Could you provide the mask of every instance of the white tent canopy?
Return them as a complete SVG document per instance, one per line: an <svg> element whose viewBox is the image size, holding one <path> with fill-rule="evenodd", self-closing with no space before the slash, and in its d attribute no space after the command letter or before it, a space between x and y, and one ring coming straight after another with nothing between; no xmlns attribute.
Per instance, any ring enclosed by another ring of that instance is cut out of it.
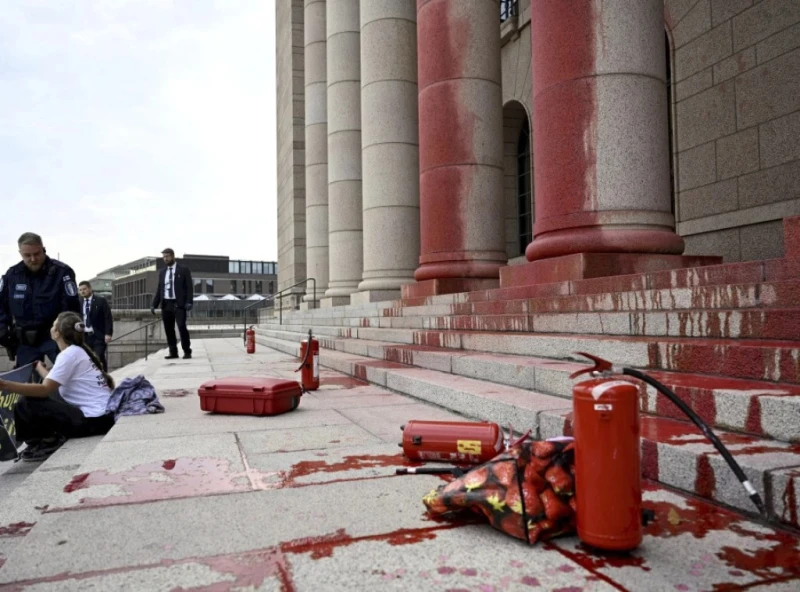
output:
<svg viewBox="0 0 800 592"><path fill-rule="evenodd" d="M199 295L195 295L193 299L195 301L210 301L215 299L205 294L201 294Z"/></svg>
<svg viewBox="0 0 800 592"><path fill-rule="evenodd" d="M227 301L235 300L239 300L239 299L236 295L232 294L226 294L226 295L220 298L220 300Z"/></svg>
<svg viewBox="0 0 800 592"><path fill-rule="evenodd" d="M252 294L252 295L246 298L246 300L253 301L264 300L267 298L259 294Z"/></svg>

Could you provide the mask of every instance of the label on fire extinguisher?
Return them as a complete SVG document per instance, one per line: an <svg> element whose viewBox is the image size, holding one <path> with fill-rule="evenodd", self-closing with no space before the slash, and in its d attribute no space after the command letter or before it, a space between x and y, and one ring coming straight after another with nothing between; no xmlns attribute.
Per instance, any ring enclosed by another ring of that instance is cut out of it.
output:
<svg viewBox="0 0 800 592"><path fill-rule="evenodd" d="M593 408L597 411L610 411L614 408L612 404L595 404Z"/></svg>
<svg viewBox="0 0 800 592"><path fill-rule="evenodd" d="M313 357L313 378L316 380L319 376L319 356L315 354Z"/></svg>
<svg viewBox="0 0 800 592"><path fill-rule="evenodd" d="M457 440L457 449L459 453L468 454L475 454L480 455L481 451L482 445L480 440Z"/></svg>

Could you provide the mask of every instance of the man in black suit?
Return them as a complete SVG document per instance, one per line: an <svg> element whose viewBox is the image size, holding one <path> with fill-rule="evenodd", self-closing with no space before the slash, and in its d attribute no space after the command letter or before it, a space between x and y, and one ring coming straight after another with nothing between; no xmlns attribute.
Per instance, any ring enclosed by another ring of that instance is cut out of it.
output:
<svg viewBox="0 0 800 592"><path fill-rule="evenodd" d="M87 280L79 283L79 291L81 298L81 311L86 329L85 338L87 346L91 347L103 364L103 371L107 372L107 345L111 340L113 333L113 320L110 308L105 298L93 294L92 286Z"/></svg>
<svg viewBox="0 0 800 592"><path fill-rule="evenodd" d="M156 315L155 310L160 304L162 312L162 318L169 348L169 354L165 359L174 359L178 358L177 342L175 332L175 325L177 321L183 352L183 359L190 359L192 351L190 345L190 338L186 323L187 312L191 311L193 304L193 284L190 270L176 263L174 252L170 247L161 251L166 267L160 271L158 286L151 305L151 313Z"/></svg>

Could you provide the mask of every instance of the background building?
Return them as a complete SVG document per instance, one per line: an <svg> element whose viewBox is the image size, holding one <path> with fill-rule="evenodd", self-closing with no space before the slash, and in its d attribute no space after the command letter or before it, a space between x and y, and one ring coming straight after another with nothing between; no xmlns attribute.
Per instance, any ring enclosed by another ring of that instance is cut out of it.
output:
<svg viewBox="0 0 800 592"><path fill-rule="evenodd" d="M687 256L717 256L727 263L783 256L783 218L800 213L800 0L647 0L613 3L581 0L579 12L542 0L397 0L393 2L294 0L277 3L278 196L280 288L314 276L326 306L398 295L400 286L433 280L453 291L500 283L504 265L535 265L525 282L544 277L542 261L588 252L635 253L646 265L688 266Z"/></svg>
<svg viewBox="0 0 800 592"><path fill-rule="evenodd" d="M187 254L177 259L178 263L189 268L192 273L195 298L202 297L195 307L197 313L209 310L215 310L214 316L223 316L223 311L236 310L246 305L243 301L256 295L267 296L275 293L277 284L277 266L275 262L232 260L227 256L196 255ZM149 309L158 283L158 273L165 265L162 258L144 258L138 261L143 263L114 278L113 286L112 309ZM217 306L218 299L232 296L237 297ZM238 301L242 305L234 305Z"/></svg>
<svg viewBox="0 0 800 592"><path fill-rule="evenodd" d="M111 305L113 299L113 284L114 280L128 276L150 268L157 262L157 257L144 257L134 261L105 270L99 273L95 277L88 280L92 286L94 292L107 299Z"/></svg>

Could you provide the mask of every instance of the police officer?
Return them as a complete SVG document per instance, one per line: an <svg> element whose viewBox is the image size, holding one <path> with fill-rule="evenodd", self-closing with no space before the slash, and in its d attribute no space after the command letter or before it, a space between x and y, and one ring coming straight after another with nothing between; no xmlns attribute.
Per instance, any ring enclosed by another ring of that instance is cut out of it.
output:
<svg viewBox="0 0 800 592"><path fill-rule="evenodd" d="M19 237L18 244L22 262L12 266L0 280L0 345L12 350L16 348L16 367L21 367L36 360L43 361L46 355L53 363L60 350L50 335L50 329L58 314L65 311L81 312L74 271L67 265L47 256L40 235L28 232Z"/></svg>

